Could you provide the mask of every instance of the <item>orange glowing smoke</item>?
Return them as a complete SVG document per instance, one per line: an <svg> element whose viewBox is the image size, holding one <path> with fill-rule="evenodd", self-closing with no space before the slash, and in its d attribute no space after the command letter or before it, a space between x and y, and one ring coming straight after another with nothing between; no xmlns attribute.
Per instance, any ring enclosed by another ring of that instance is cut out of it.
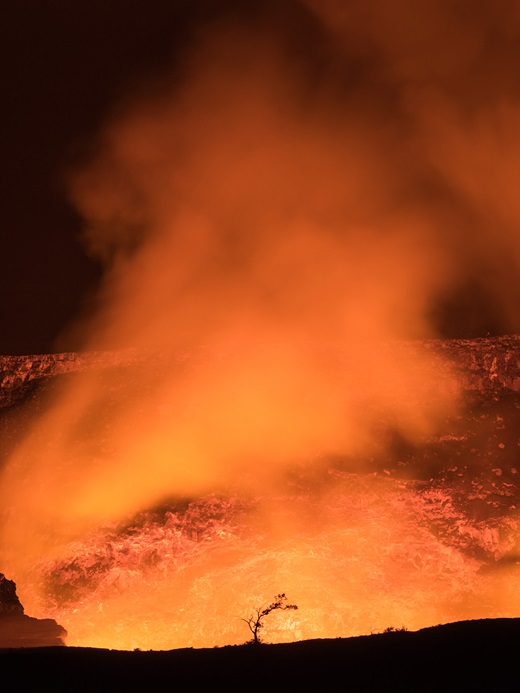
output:
<svg viewBox="0 0 520 693"><path fill-rule="evenodd" d="M22 585L34 563L63 559L70 550L70 543L168 499L227 492L273 497L288 468L300 461L378 452L374 433L380 420L411 442L433 435L441 419L459 405L456 386L426 349L407 350L404 340L435 336L435 303L489 260L487 281L501 297L504 285L492 279L497 260L507 253L512 267L518 262L515 208L503 215L498 184L481 197L482 173L491 161L501 173L509 165L487 124L493 116L508 130L517 120L513 105L489 115L494 103L466 129L455 94L440 94L438 85L453 84L472 68L476 49L466 43L445 62L423 63L429 82L422 83L414 68L417 51L430 50L437 60L448 24L441 11L426 45L383 21L390 3L379 2L382 14L368 17L354 1L355 28L349 18L335 22L336 3L324 3L324 24L309 14L315 40L306 52L296 52L285 31L252 30L229 20L201 31L175 85L144 90L105 127L93 160L72 175L71 196L85 218L87 247L107 264L97 313L68 334L90 350L137 348L154 352L123 383L103 371L78 374L63 386L14 453L3 474L0 502L8 511L0 533L4 569ZM215 591L244 592L252 572L258 580L254 594L242 594L243 610L248 611L251 599L283 590L303 608L332 553L346 564L348 587L340 579L331 589L344 615L335 622L323 613L307 628L291 622L291 637L342 635L371 626L364 613L354 625L346 616L371 566L383 575L388 567L384 552L385 531L401 533L399 513L390 512L387 531L356 518L354 530L342 525L337 508L310 539L297 513L281 533L289 549L269 531L266 564L255 565L255 554L240 547L210 552L179 576L181 591L200 585L200 599L214 600ZM83 628L69 612L65 625L75 643L132 645L131 638L115 636L113 623L135 608L140 623L153 598L163 603L177 581L156 576L156 589L124 584L98 603L100 618L82 612ZM449 605L428 608L444 548L435 545L428 557L422 597L407 625L454 616ZM181 635L175 645L212 643L210 629L190 641L192 602L177 597L167 618ZM261 524L256 514L247 517L252 537L266 524L280 529L279 504L269 501ZM472 236L459 226L477 218L483 204L498 227L480 218L472 230L480 239L461 260L460 251ZM363 75L344 81L376 43L388 63L366 62ZM136 644L167 647L167 639L146 635ZM458 585L473 568L465 564L453 576ZM402 536L403 552L422 535ZM508 301L503 312L513 325L517 319ZM412 581L397 600L401 600L420 587ZM375 494L377 508L387 502L379 486ZM38 609L39 595L23 600ZM221 616L228 611L228 597L222 596ZM482 146L475 154L471 132ZM409 13L414 3L400 3Z"/></svg>

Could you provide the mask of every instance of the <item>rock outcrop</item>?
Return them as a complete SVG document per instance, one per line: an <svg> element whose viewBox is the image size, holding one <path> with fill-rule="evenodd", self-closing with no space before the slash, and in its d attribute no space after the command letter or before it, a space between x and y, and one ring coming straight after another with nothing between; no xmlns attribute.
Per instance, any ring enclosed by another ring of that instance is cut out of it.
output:
<svg viewBox="0 0 520 693"><path fill-rule="evenodd" d="M520 335L472 339L432 340L406 343L411 357L417 349L426 349L439 358L441 369L450 370L456 373L463 390L467 392L477 392L485 396L494 396L509 392L520 392ZM58 377L96 368L114 369L132 367L139 363L149 363L155 360L160 364L160 352L140 352L135 349L119 352L101 352L67 353L15 356L0 355L0 408L6 408L20 401L33 387ZM188 355L180 353L179 360L197 361L209 357L203 348ZM402 358L406 352L401 343L398 350Z"/></svg>
<svg viewBox="0 0 520 693"><path fill-rule="evenodd" d="M52 619L38 619L24 615L24 609L16 593L16 586L14 581L7 579L4 574L0 573L0 648L33 647L62 646L67 635L66 630Z"/></svg>

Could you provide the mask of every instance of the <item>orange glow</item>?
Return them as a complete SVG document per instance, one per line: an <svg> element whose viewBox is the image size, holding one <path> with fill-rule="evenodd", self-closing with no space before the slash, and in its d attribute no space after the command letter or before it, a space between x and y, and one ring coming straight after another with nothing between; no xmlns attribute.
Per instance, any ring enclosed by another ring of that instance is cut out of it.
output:
<svg viewBox="0 0 520 693"><path fill-rule="evenodd" d="M281 38L226 23L204 30L183 65L182 80L158 93L145 89L105 126L95 157L70 175L70 197L85 219L85 243L107 266L96 314L74 326L64 338L80 340L83 350L136 350L146 356L128 368L91 368L70 376L57 387L0 474L0 506L6 509L0 528L1 570L14 579L28 614L55 617L69 632L68 644L126 648L164 648L234 644L248 638L240 618L284 591L299 610L275 615L264 624L267 641L346 636L392 626L414 628L462 618L516 613L517 598L503 604L495 586L515 576L482 575L480 562L431 530L431 514L441 506L461 534L472 532L485 547L488 540L418 482L384 479L385 433L417 447L440 432L444 419L464 410L459 381L426 341L437 336L432 314L437 300L477 274L490 286L509 325L516 327L519 316L496 269L505 256L514 270L520 260L517 209L510 180L516 143L506 161L494 128L517 132L518 107L509 105L475 118L467 129L455 102L446 105L437 87L463 77L476 53L473 41L448 31L449 52L441 51L444 19L435 2L425 3L431 21L418 24L426 39L417 41L390 17L388 1L371 19L356 1L348 18L336 2L305 1L330 40L331 71L313 79L308 75L309 58L292 56ZM342 73L361 45L378 45L385 62L381 81L403 85L391 100L381 86L345 86ZM466 226L481 210L483 231L464 258L461 252L474 236ZM160 520L153 514L162 506L171 508Z"/></svg>
<svg viewBox="0 0 520 693"><path fill-rule="evenodd" d="M457 542L432 533L432 520L439 511L463 532L476 531L476 540L484 550L490 537L467 524L450 506L449 493L433 495L418 484L407 484L389 479L338 472L310 492L258 497L252 501L211 496L198 500L179 513L168 511L143 515L123 530L110 527L86 535L68 546L68 554L52 562L44 561L25 581L24 598L33 611L56 615L70 631L67 644L128 649L136 648L166 649L189 646L202 647L244 643L249 633L240 619L268 599L268 589L275 584L288 585L299 608L297 613L277 614L265 622L264 639L268 642L365 634L395 624L413 629L464 618L494 617L509 614L519 607L514 593L515 573L481 573L481 561L469 557ZM506 552L510 548L505 541L487 549Z"/></svg>

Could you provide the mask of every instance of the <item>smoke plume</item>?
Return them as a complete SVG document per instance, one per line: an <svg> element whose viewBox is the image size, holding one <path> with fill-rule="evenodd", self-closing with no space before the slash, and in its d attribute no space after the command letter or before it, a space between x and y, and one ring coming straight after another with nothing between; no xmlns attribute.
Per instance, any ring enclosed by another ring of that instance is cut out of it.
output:
<svg viewBox="0 0 520 693"><path fill-rule="evenodd" d="M171 75L144 86L114 113L93 147L93 156L70 175L71 198L85 221L85 244L106 266L96 311L70 331L84 350L135 351L148 355L126 383L112 387L107 373L81 374L67 382L15 451L3 474L1 500L11 511L2 546L14 564L59 553L61 545L100 522L119 519L163 500L238 487L248 492L274 485L293 462L334 455L352 459L361 451L377 450L375 430L381 418L409 441L433 434L439 420L458 404L452 384L426 348L409 352L406 341L434 339L460 322L461 329L518 328L519 205L513 180L520 141L514 60L520 21L515 3L389 2L281 2L299 21L276 23L285 14L266 9L256 24L231 12L195 31L184 58ZM475 289L469 306L465 303L468 287Z"/></svg>

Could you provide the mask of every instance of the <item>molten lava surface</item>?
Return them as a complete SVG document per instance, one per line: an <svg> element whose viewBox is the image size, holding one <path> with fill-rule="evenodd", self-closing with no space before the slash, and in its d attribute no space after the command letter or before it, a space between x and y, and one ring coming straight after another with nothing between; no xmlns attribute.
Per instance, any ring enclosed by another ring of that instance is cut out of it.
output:
<svg viewBox="0 0 520 693"><path fill-rule="evenodd" d="M519 490L508 470L467 478L467 467L456 467L434 480L416 481L394 478L391 474L357 475L329 468L311 491L299 478L283 495L242 500L236 497L204 497L181 507L176 504L140 514L125 526L103 528L70 545L64 558L36 565L26 588L31 610L57 619L69 632L68 644L126 649L163 649L244 643L247 633L240 619L258 605L268 604L270 593L283 586L299 606L298 612L275 614L265 623L264 638L271 642L363 634L393 625L416 629L432 624L470 618L507 616L517 613L516 585L519 573L514 557L518 521L508 512Z"/></svg>
<svg viewBox="0 0 520 693"><path fill-rule="evenodd" d="M68 630L67 644L124 649L162 649L217 646L246 642L250 633L241 619L270 603L274 595L284 591L299 610L273 613L266 619L262 635L266 642L285 642L303 639L344 637L403 627L413 630L430 625L464 619L518 616L518 514L520 487L517 463L520 398L513 390L483 394L483 389L466 398L466 408L446 417L434 435L410 442L383 423L376 434L381 441L364 456L311 456L286 466L276 484L247 488L229 478L218 492L173 496L121 518L106 518L53 543L51 526L37 530L46 535L45 547L32 563L6 551L3 569L16 579L20 596L28 612L38 617L54 618ZM4 544L11 525L4 520Z"/></svg>

